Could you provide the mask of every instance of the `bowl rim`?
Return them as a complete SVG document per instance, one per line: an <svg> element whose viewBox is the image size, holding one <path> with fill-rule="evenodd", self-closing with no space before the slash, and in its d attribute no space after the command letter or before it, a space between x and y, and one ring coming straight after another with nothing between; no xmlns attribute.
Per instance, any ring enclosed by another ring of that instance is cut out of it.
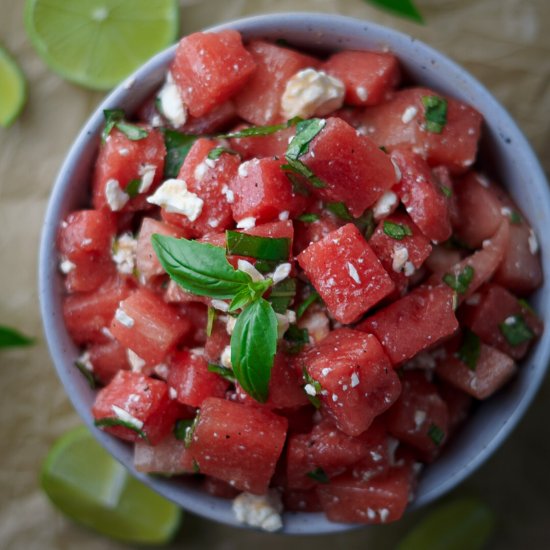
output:
<svg viewBox="0 0 550 550"><path fill-rule="evenodd" d="M67 357L67 349L55 324L62 315L56 296L55 279L59 277L54 243L58 225L61 219L63 196L70 187L71 176L77 168L85 145L92 139L96 139L103 120L102 110L119 106L130 94L134 82L145 79L156 69L166 66L172 58L176 48L176 43L153 57L105 97L89 117L70 148L57 175L48 203L40 240L38 280L40 307L45 336L53 363L66 392L77 412L98 441L135 476L164 496L196 514L231 526L248 527L237 522L232 513L229 501L224 501L224 506L218 506L221 499L196 491L182 499L181 492L173 482L136 472L124 449L127 445L95 427L88 407L79 395L79 384L69 371L74 369ZM450 58L423 42L402 32L370 21L334 14L310 12L291 12L250 16L207 27L204 31L219 31L229 29L258 34L258 29L273 27L298 28L306 26L311 30L318 27L329 33L331 28L347 28L350 33L370 32L391 46L409 44L421 49L424 55L454 74L482 104L490 106L501 122L503 140L512 138L525 164L529 165L533 184L544 198L546 214L550 213L550 188L536 156L527 140L515 122L504 108L477 79ZM459 484L490 457L509 435L523 416L539 388L545 375L550 356L550 331L545 331L536 346L538 362L533 366L529 384L509 416L479 454L450 475L437 487L422 495L409 506L408 510L418 508L433 501ZM323 534L350 530L362 526L329 522L322 513L299 513L285 512L284 534ZM540 311L550 311L550 303L547 274L550 267L550 259L543 248L544 283L539 292L545 292L545 308Z"/></svg>

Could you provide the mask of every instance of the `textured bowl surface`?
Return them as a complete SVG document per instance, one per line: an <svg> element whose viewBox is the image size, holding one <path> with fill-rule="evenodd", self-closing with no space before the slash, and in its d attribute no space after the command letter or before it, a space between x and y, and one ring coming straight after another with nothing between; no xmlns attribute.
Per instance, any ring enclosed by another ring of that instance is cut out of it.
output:
<svg viewBox="0 0 550 550"><path fill-rule="evenodd" d="M455 63L423 43L401 33L371 23L340 16L304 13L252 17L218 26L210 30L238 29L245 38L285 39L293 46L323 53L344 49L388 49L398 56L407 74L414 81L471 104L483 114L485 121L484 134L481 147L485 168L507 188L528 218L540 237L550 225L550 194L545 176L529 144L508 114L481 84ZM75 408L102 445L134 474L160 493L194 513L231 525L237 525L231 510L231 502L205 494L191 481L163 479L138 473L132 468L132 447L94 428L91 412L94 394L73 364L78 353L65 328L62 315L63 289L55 246L55 236L60 220L73 210L87 206L89 195L87 184L97 151L103 119L102 109L120 107L131 113L159 86L175 51L173 47L156 56L110 94L89 119L70 150L60 171L49 202L42 234L39 268L39 290L46 337L56 369ZM521 367L519 376L489 401L480 405L437 462L424 469L412 508L425 505L447 492L468 476L499 447L523 415L542 381L550 355L550 331L546 331ZM332 523L321 514L285 513L284 532L290 534L318 534L346 530L354 526ZM543 286L532 299L534 306L550 326L550 249L542 248L542 259L545 278Z"/></svg>

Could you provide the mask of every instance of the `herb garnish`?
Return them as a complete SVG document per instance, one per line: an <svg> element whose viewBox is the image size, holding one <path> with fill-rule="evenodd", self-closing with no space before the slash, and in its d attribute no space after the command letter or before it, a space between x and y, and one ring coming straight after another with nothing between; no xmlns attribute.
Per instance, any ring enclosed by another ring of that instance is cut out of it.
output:
<svg viewBox="0 0 550 550"><path fill-rule="evenodd" d="M192 426L194 419L178 419L175 424L173 431L175 438L182 441L185 441L188 431Z"/></svg>
<svg viewBox="0 0 550 550"><path fill-rule="evenodd" d="M141 179L137 178L132 180L127 184L127 185L124 191L130 198L132 198L138 195L140 186L141 184Z"/></svg>
<svg viewBox="0 0 550 550"><path fill-rule="evenodd" d="M425 109L425 127L427 131L434 133L441 133L447 122L447 100L439 96L432 95L434 96L422 96L422 103Z"/></svg>
<svg viewBox="0 0 550 550"><path fill-rule="evenodd" d="M516 210L512 210L509 215L510 222L515 225L519 225L523 222L522 217Z"/></svg>
<svg viewBox="0 0 550 550"><path fill-rule="evenodd" d="M17 347L24 347L32 345L35 343L35 340L24 335L15 329L5 326L0 325L0 349L4 348Z"/></svg>
<svg viewBox="0 0 550 550"><path fill-rule="evenodd" d="M252 126L233 132L222 134L215 136L219 139L241 138L270 135L291 127L296 125L303 120L299 117L295 117L284 123L275 125L259 126Z"/></svg>
<svg viewBox="0 0 550 550"><path fill-rule="evenodd" d="M452 197L452 189L446 186L441 184L440 187L440 189L444 196L448 198Z"/></svg>
<svg viewBox="0 0 550 550"><path fill-rule="evenodd" d="M223 366L211 363L208 363L207 368L208 371L217 374L223 378L227 380L232 383L235 383L236 379L234 372L230 369Z"/></svg>
<svg viewBox="0 0 550 550"><path fill-rule="evenodd" d="M304 223L312 223L319 220L320 218L319 214L313 213L305 213L296 218L300 221Z"/></svg>
<svg viewBox="0 0 550 550"><path fill-rule="evenodd" d="M459 294L465 294L467 291L472 280L474 276L474 269L471 265L466 265L460 273L456 274L446 273L442 278L443 282L452 289Z"/></svg>
<svg viewBox="0 0 550 550"><path fill-rule="evenodd" d="M418 23L424 23L424 20L421 14L415 6L412 0L363 0L366 2L378 6L383 9L394 13L406 18L408 18Z"/></svg>
<svg viewBox="0 0 550 550"><path fill-rule="evenodd" d="M215 160L219 159L222 154L225 153L233 155L238 155L239 153L233 150L226 147L220 146L214 148L208 153L207 158L211 160Z"/></svg>
<svg viewBox="0 0 550 550"><path fill-rule="evenodd" d="M133 141L137 141L145 138L149 135L148 131L134 124L129 123L124 120L125 116L124 110L120 109L107 109L103 111L105 120L105 125L101 135L102 139L102 142L105 142L110 133L115 127L125 135L129 139Z"/></svg>
<svg viewBox="0 0 550 550"><path fill-rule="evenodd" d="M286 278L272 287L268 299L276 313L284 314L294 299L296 292L296 279L292 278Z"/></svg>
<svg viewBox="0 0 550 550"><path fill-rule="evenodd" d="M408 225L396 223L388 220L384 220L383 225L383 232L390 237L396 240L403 240L405 237L413 235L412 231Z"/></svg>
<svg viewBox="0 0 550 550"><path fill-rule="evenodd" d="M326 484L329 483L329 479L326 473L321 467L318 467L313 470L307 473L306 475L312 479L320 483Z"/></svg>
<svg viewBox="0 0 550 550"><path fill-rule="evenodd" d="M475 372L480 355L481 349L480 338L475 333L468 329L464 330L464 337L461 346L458 351L456 356L471 370Z"/></svg>
<svg viewBox="0 0 550 550"><path fill-rule="evenodd" d="M527 324L524 317L520 314L507 318L504 322L499 324L499 329L509 344L514 347L518 346L533 339L535 335L531 329Z"/></svg>
<svg viewBox="0 0 550 550"><path fill-rule="evenodd" d="M302 374L303 372L303 378L306 383L304 387L307 397L313 406L318 409L321 405L320 399L318 396L322 391L322 387L320 383L311 377L307 371L306 367L303 367ZM313 395L305 389L307 386L311 386L315 393Z"/></svg>
<svg viewBox="0 0 550 550"><path fill-rule="evenodd" d="M282 169L306 178L307 180L313 187L321 189L327 187L326 183L316 176L311 169L300 160L291 159L287 158L287 164L283 164L280 169Z"/></svg>
<svg viewBox="0 0 550 550"><path fill-rule="evenodd" d="M320 295L316 291L312 291L296 309L296 316L298 320L303 316L306 311L315 301L320 300Z"/></svg>
<svg viewBox="0 0 550 550"><path fill-rule="evenodd" d="M140 438L149 443L149 441L146 433L142 430L130 422L114 417L103 417L105 418L96 419L93 424L97 427L123 427L128 429L136 433Z"/></svg>
<svg viewBox="0 0 550 550"><path fill-rule="evenodd" d="M233 255L247 256L257 259L276 261L284 261L288 260L290 253L290 238L278 238L264 237L228 230L226 233L226 243L227 253Z"/></svg>
<svg viewBox="0 0 550 550"><path fill-rule="evenodd" d="M445 432L438 426L432 423L429 428L427 434L436 446L440 446L443 441L445 437Z"/></svg>
<svg viewBox="0 0 550 550"><path fill-rule="evenodd" d="M164 141L167 153L166 153L164 169L164 179L176 178L183 163L190 149L199 136L183 134L175 130L165 128L162 131L164 135Z"/></svg>
<svg viewBox="0 0 550 550"><path fill-rule="evenodd" d="M328 210L339 218L345 221L355 221L344 202L330 202L325 205Z"/></svg>
<svg viewBox="0 0 550 550"><path fill-rule="evenodd" d="M215 309L211 306L209 306L207 312L207 318L206 333L207 337L210 337L213 329L217 314Z"/></svg>
<svg viewBox="0 0 550 550"><path fill-rule="evenodd" d="M284 336L285 341L288 343L287 352L290 354L295 354L299 353L304 346L309 343L309 331L305 328L300 328L295 324L290 324L290 325Z"/></svg>
<svg viewBox="0 0 550 550"><path fill-rule="evenodd" d="M88 383L88 384L91 389L95 389L96 387L96 381L94 376L90 370L81 362L80 361L76 361L75 360L74 365L81 373L84 377Z"/></svg>

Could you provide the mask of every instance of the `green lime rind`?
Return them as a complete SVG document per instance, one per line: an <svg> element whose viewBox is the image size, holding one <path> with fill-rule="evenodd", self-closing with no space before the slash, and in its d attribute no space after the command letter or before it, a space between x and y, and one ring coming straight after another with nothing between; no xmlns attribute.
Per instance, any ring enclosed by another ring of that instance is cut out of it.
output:
<svg viewBox="0 0 550 550"><path fill-rule="evenodd" d="M0 47L0 126L7 128L18 118L26 102L27 96L27 86L25 77L19 66L6 50Z"/></svg>
<svg viewBox="0 0 550 550"><path fill-rule="evenodd" d="M407 535L398 545L397 550L480 550L485 547L494 529L495 519L493 512L484 502L472 497L463 497L437 506L434 510L422 519Z"/></svg>
<svg viewBox="0 0 550 550"><path fill-rule="evenodd" d="M27 34L34 47L50 69L69 81L94 90L107 90L117 85L155 54L167 47L177 39L179 28L179 5L177 0L70 0L26 0L24 17Z"/></svg>
<svg viewBox="0 0 550 550"><path fill-rule="evenodd" d="M107 453L95 440L85 427L79 427L70 431L57 440L50 450L42 466L40 478L42 488L55 506L70 519L101 534L123 542L154 545L167 543L174 537L181 523L182 513L180 508L162 497L128 474L127 470Z"/></svg>

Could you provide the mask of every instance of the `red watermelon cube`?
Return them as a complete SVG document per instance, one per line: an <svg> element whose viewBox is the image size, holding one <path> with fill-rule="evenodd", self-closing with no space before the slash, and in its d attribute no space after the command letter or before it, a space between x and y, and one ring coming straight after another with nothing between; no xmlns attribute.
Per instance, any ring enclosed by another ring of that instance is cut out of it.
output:
<svg viewBox="0 0 550 550"><path fill-rule="evenodd" d="M120 370L130 370L130 364L128 360L126 348L120 345L118 341L113 340L106 343L92 344L88 349L90 362L93 366L93 375L99 382L105 385L109 383Z"/></svg>
<svg viewBox="0 0 550 550"><path fill-rule="evenodd" d="M184 467L184 463L187 462L185 456L188 452L183 441L176 439L171 433L156 445L152 446L143 441L136 441L134 445L134 466L137 471L148 473L152 473L168 475L176 475L186 473L193 473L191 469Z"/></svg>

